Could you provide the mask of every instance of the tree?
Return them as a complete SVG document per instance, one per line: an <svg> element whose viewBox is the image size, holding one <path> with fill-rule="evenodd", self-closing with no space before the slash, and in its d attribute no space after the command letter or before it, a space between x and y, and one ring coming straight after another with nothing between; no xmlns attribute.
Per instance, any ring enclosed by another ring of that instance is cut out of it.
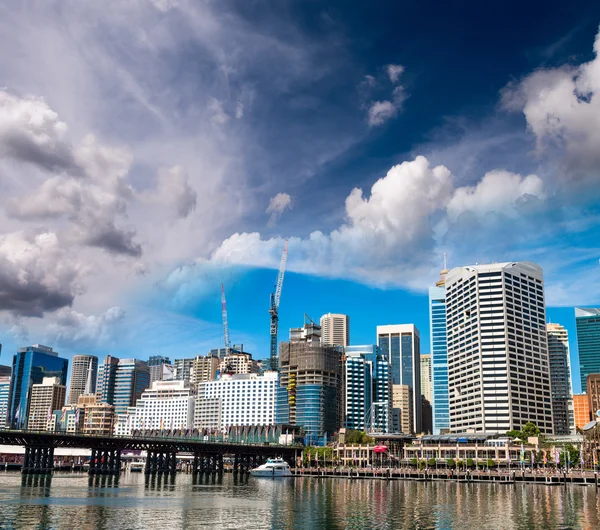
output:
<svg viewBox="0 0 600 530"><path fill-rule="evenodd" d="M524 438L525 439L522 441L527 441L528 436L529 437L535 437L539 436L541 432L539 428L532 422L527 422L524 426L521 432Z"/></svg>
<svg viewBox="0 0 600 530"><path fill-rule="evenodd" d="M506 436L510 437L511 438L517 438L522 439L523 434L521 431L517 430L511 430L506 432Z"/></svg>
<svg viewBox="0 0 600 530"><path fill-rule="evenodd" d="M467 467L472 468L474 464L474 462L472 458L467 458L466 465L467 463Z"/></svg>
<svg viewBox="0 0 600 530"><path fill-rule="evenodd" d="M456 461L453 459L451 458L447 460L447 466L451 468L454 468L456 465Z"/></svg>
<svg viewBox="0 0 600 530"><path fill-rule="evenodd" d="M374 439L366 434L366 432L355 430L349 429L346 433L346 444L370 444L374 443Z"/></svg>
<svg viewBox="0 0 600 530"><path fill-rule="evenodd" d="M496 462L492 459L488 459L487 462L487 466L490 467L494 467L495 463Z"/></svg>
<svg viewBox="0 0 600 530"><path fill-rule="evenodd" d="M431 466L435 466L436 464L436 459L434 458L429 458L428 461L428 465Z"/></svg>

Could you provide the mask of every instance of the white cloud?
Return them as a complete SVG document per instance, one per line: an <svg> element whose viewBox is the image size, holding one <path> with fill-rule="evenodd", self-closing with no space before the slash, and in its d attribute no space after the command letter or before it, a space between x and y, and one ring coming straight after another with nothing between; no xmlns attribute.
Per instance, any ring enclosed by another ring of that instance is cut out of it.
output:
<svg viewBox="0 0 600 530"><path fill-rule="evenodd" d="M222 102L214 98L210 98L209 101L208 108L211 114L211 121L215 124L219 125L223 125L228 122L230 118L228 114L224 110Z"/></svg>
<svg viewBox="0 0 600 530"><path fill-rule="evenodd" d="M172 216L179 218L185 218L195 209L197 202L197 192L191 187L189 179L183 167L179 166L175 166L170 168L161 168L158 173L157 180L157 184L155 189L142 195L142 198L152 203L157 203L162 204L167 207Z"/></svg>
<svg viewBox="0 0 600 530"><path fill-rule="evenodd" d="M242 101L238 101L237 105L236 106L236 114L235 112L236 119L240 119L243 118L244 114L244 104Z"/></svg>
<svg viewBox="0 0 600 530"><path fill-rule="evenodd" d="M389 78L392 83L397 83L400 77L404 71L404 67L401 65L389 64L386 68L387 73Z"/></svg>
<svg viewBox="0 0 600 530"><path fill-rule="evenodd" d="M278 193L271 198L268 206L265 212L270 215L269 222L270 225L274 225L278 220L284 211L291 208L292 204L292 198L289 194L285 193Z"/></svg>
<svg viewBox="0 0 600 530"><path fill-rule="evenodd" d="M370 106L368 112L368 122L370 126L377 126L381 125L390 119L397 116L399 109L390 101L375 101Z"/></svg>

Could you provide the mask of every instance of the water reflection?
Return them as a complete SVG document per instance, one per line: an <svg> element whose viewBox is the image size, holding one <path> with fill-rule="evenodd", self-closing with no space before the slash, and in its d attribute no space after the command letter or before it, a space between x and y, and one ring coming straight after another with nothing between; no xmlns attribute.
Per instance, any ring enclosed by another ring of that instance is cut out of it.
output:
<svg viewBox="0 0 600 530"><path fill-rule="evenodd" d="M484 484L460 484L449 482L427 483L349 479L257 479L228 474L182 475L157 475L148 478L141 474L124 474L119 481L111 477L95 477L90 482L85 475L57 475L52 478L0 473L0 528L39 529L71 528L78 529L158 529L208 527L212 530L245 528L250 529L424 529L469 528L494 529L573 528L600 529L600 495L594 487Z"/></svg>

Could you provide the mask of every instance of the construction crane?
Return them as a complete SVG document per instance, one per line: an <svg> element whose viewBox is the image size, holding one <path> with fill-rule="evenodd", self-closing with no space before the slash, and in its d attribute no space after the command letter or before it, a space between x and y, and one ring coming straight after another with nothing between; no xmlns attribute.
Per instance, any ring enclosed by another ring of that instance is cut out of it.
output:
<svg viewBox="0 0 600 530"><path fill-rule="evenodd" d="M288 250L288 241L286 239L282 255L277 280L273 293L271 293L269 315L270 313L270 370L277 370L277 353L278 331L278 311L282 289L285 270L286 266Z"/></svg>
<svg viewBox="0 0 600 530"><path fill-rule="evenodd" d="M229 339L228 323L227 314L226 301L224 288L224 284L222 282L221 304L222 302L222 316L224 335L224 343L226 352L226 356L229 356L230 354L231 347Z"/></svg>

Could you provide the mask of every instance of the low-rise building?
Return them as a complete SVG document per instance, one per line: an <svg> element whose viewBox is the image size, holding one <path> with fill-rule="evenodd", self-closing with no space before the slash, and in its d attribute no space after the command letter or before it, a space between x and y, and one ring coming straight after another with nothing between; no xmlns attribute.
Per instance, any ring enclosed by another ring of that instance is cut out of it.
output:
<svg viewBox="0 0 600 530"><path fill-rule="evenodd" d="M66 386L61 383L61 379L57 377L45 377L41 383L32 385L31 390L30 406L27 427L30 430L46 431L51 420L53 411L62 408L65 403L66 395Z"/></svg>

